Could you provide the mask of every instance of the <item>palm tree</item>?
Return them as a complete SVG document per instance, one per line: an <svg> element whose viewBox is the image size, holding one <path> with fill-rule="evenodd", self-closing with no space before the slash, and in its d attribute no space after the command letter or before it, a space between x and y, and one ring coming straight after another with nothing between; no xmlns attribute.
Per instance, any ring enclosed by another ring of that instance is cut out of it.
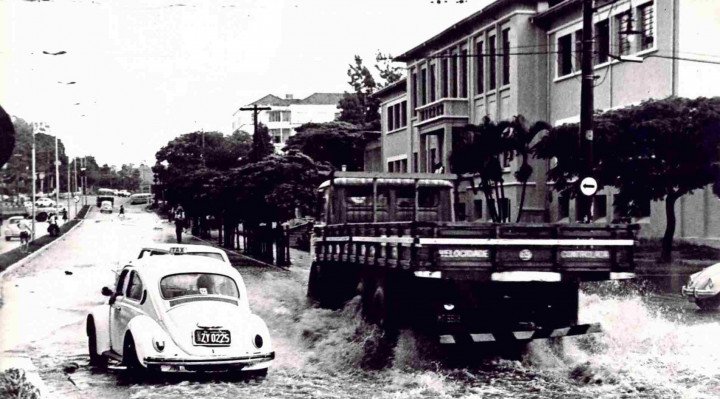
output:
<svg viewBox="0 0 720 399"><path fill-rule="evenodd" d="M535 143L548 132L551 127L549 124L543 121L538 121L530 126L524 116L519 114L513 117L512 121L499 123L498 128L503 130L503 141L510 151L516 152L521 158L521 165L514 174L515 178L522 184L521 195L516 222L520 222L522 216L526 194L527 183L533 172L533 168L529 162L529 158Z"/></svg>

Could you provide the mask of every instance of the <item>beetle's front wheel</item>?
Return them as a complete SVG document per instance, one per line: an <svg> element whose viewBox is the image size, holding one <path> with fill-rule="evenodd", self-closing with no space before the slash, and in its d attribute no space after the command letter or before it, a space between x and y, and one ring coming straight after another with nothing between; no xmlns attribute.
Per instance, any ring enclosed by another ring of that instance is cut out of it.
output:
<svg viewBox="0 0 720 399"><path fill-rule="evenodd" d="M702 299L697 299L696 302L697 306L701 309L707 311L713 310L717 310L720 306L720 294L711 297Z"/></svg>
<svg viewBox="0 0 720 399"><path fill-rule="evenodd" d="M125 340L123 352L123 363L126 367L129 372L136 372L142 368L142 366L137 355L136 347L132 335L128 334Z"/></svg>

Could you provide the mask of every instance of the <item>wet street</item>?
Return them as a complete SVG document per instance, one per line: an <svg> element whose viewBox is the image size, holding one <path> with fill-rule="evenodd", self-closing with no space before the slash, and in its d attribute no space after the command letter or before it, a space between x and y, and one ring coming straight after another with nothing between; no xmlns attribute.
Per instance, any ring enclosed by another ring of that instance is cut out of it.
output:
<svg viewBox="0 0 720 399"><path fill-rule="evenodd" d="M171 226L137 207L129 207L127 219L91 212L87 220L40 256L3 276L1 288L0 328L0 356L28 356L38 368L52 398L239 398L621 398L712 398L720 396L720 323L720 313L699 311L679 296L679 288L686 276L657 276L648 280L625 285L610 283L584 285L581 297L580 322L602 322L605 333L566 339L562 354L543 341L534 341L519 361L489 356L454 363L412 332L403 332L394 348L385 348L376 330L357 319L357 298L340 311L321 310L308 305L305 296L307 268L295 266L290 271L239 265L249 291L251 308L268 323L277 355L266 381L227 377L211 378L183 375L171 375L144 381L130 380L119 365L102 372L89 369L84 322L88 310L106 299L100 295L101 286L113 284L115 270L138 253L140 245L150 240L170 240Z"/></svg>

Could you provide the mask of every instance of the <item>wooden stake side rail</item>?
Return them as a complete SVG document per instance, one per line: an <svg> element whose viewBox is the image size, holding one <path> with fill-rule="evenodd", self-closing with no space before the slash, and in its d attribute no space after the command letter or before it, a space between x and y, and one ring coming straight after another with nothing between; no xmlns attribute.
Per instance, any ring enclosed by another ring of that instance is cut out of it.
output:
<svg viewBox="0 0 720 399"><path fill-rule="evenodd" d="M552 224L531 225L407 222L390 222L386 223L365 223L319 226L315 228L315 253L317 262L330 262L351 263L360 265L419 270L464 269L493 271L514 270L545 270L575 272L625 272L634 270L633 255L637 225L592 226L584 225Z"/></svg>

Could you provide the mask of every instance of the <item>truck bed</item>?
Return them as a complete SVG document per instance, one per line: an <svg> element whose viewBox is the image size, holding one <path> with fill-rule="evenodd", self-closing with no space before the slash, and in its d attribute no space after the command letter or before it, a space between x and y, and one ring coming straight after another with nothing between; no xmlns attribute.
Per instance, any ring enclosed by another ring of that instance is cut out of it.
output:
<svg viewBox="0 0 720 399"><path fill-rule="evenodd" d="M413 272L419 277L484 281L557 281L569 279L580 281L591 281L630 277L634 269L633 254L638 225L538 224L510 224L443 222L377 222L373 223L350 223L319 226L314 229L315 236L314 247L316 262L340 262L373 267L399 268Z"/></svg>

